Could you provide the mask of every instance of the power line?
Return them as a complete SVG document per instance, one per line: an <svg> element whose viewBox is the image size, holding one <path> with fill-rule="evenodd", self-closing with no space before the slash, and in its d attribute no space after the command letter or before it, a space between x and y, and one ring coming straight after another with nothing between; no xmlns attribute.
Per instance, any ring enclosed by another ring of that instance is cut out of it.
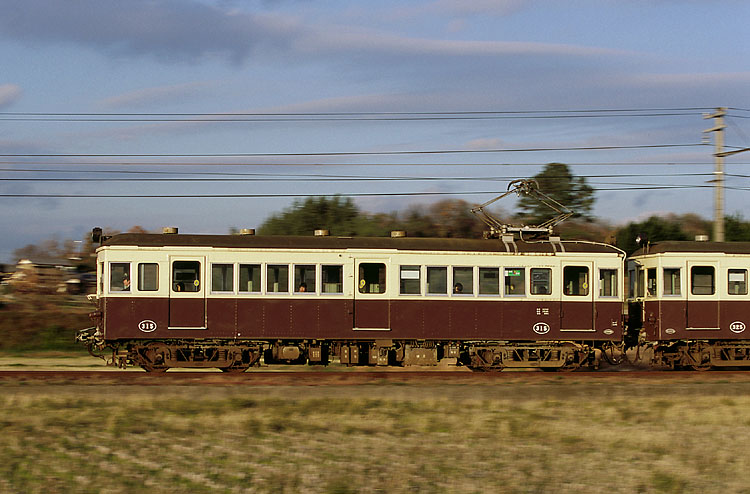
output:
<svg viewBox="0 0 750 494"><path fill-rule="evenodd" d="M547 148L517 148L474 150L437 150L403 151L357 152L329 152L307 153L231 153L199 154L0 154L0 157L9 158L19 158L23 157L36 158L85 158L128 157L132 158L145 157L201 158L210 157L224 158L231 157L309 157L332 156L373 156L396 155L433 155L456 154L480 154L526 152L573 151L644 149L667 148L702 147L707 145L702 143L694 143L690 144L659 144L618 146L614 145L596 146L553 147Z"/></svg>
<svg viewBox="0 0 750 494"><path fill-rule="evenodd" d="M182 194L168 195L160 194L156 195L152 194L0 194L0 198L64 198L87 199L142 199L146 198L161 199L198 199L215 198L232 199L255 198L316 198L337 196L344 197L388 197L411 196L456 196L497 194L497 190L492 191L466 191L438 192L432 191L414 192L331 193L321 194L200 194ZM636 186L595 188L594 191L630 191L696 189L711 189L713 185L638 185ZM750 191L750 187L726 187L730 189L740 191Z"/></svg>

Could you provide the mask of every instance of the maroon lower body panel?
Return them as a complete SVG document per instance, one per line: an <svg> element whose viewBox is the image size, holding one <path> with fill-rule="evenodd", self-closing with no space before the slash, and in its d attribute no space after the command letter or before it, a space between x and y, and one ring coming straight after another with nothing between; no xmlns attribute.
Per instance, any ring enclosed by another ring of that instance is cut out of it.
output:
<svg viewBox="0 0 750 494"><path fill-rule="evenodd" d="M646 320L658 329L654 339L659 340L702 339L750 339L750 302L726 300L713 301L673 300L663 300L647 301L645 306Z"/></svg>
<svg viewBox="0 0 750 494"><path fill-rule="evenodd" d="M582 320L591 320L593 313L593 331L566 331L561 326L560 301L494 300L402 300L354 301L350 299L324 299L310 296L291 299L208 298L205 307L206 329L170 329L170 300L165 298L120 297L103 299L106 339L225 338L259 339L418 339L465 340L617 340L622 337L621 306L620 301L584 303L566 307L566 311L582 311Z"/></svg>

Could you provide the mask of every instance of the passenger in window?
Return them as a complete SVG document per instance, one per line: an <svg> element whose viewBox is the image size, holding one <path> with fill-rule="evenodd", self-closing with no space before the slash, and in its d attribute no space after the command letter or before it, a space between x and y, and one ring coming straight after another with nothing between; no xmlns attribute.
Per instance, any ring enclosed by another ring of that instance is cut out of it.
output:
<svg viewBox="0 0 750 494"><path fill-rule="evenodd" d="M175 287L175 291L179 292L183 292L184 290L184 285L182 282L178 282Z"/></svg>
<svg viewBox="0 0 750 494"><path fill-rule="evenodd" d="M307 290L307 284L303 282L304 283L301 283L297 291L300 292L306 292Z"/></svg>
<svg viewBox="0 0 750 494"><path fill-rule="evenodd" d="M123 286L122 290L125 291L130 291L130 283L131 285L129 278L127 274L125 274L123 278Z"/></svg>
<svg viewBox="0 0 750 494"><path fill-rule="evenodd" d="M462 283L459 282L455 284L454 289L454 293L462 293L463 291L463 287Z"/></svg>

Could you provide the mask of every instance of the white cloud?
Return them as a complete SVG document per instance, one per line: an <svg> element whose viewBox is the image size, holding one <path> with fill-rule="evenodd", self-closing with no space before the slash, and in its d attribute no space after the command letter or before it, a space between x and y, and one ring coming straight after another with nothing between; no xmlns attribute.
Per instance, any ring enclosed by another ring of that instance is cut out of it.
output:
<svg viewBox="0 0 750 494"><path fill-rule="evenodd" d="M0 86L0 108L9 106L17 101L22 97L23 91L18 85L12 84L5 84Z"/></svg>

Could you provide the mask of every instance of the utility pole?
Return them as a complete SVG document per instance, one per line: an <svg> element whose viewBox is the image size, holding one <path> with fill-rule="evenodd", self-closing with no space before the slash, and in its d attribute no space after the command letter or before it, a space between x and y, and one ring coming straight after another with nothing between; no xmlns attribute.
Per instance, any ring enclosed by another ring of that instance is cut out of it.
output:
<svg viewBox="0 0 750 494"><path fill-rule="evenodd" d="M715 132L715 150L714 154L715 162L714 179L712 180L714 184L714 212L713 241L722 242L725 240L724 229L724 186L725 179L724 168L724 159L725 153L723 152L724 138L724 117L728 108L720 107L712 114L705 114L703 119L715 119L715 126L703 132Z"/></svg>

